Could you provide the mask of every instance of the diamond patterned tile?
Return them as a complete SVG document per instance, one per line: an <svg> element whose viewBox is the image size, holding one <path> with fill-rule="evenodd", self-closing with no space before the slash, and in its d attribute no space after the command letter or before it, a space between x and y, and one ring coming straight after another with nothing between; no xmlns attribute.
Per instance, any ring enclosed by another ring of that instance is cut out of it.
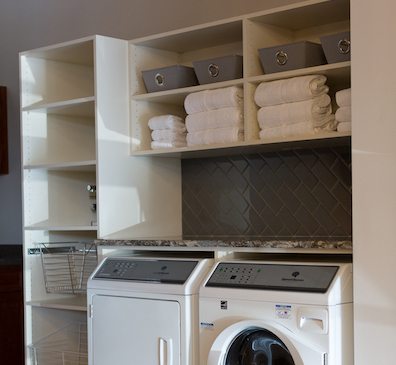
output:
<svg viewBox="0 0 396 365"><path fill-rule="evenodd" d="M350 149L345 147L335 148L303 149L257 154L182 160L182 181L183 235L185 239L230 238L243 237L248 238L281 239L351 239L352 227L351 158Z"/></svg>

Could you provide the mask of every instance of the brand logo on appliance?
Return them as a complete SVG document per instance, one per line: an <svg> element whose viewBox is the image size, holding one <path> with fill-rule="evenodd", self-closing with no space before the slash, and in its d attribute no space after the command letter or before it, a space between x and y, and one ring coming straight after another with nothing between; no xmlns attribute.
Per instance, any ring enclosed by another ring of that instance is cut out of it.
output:
<svg viewBox="0 0 396 365"><path fill-rule="evenodd" d="M227 310L228 308L228 301L225 300L221 300L220 303L220 308L223 310Z"/></svg>
<svg viewBox="0 0 396 365"><path fill-rule="evenodd" d="M200 326L203 328L208 329L213 329L214 325L214 323L208 322L200 322Z"/></svg>
<svg viewBox="0 0 396 365"><path fill-rule="evenodd" d="M291 273L292 278L284 278L284 277L280 280L285 281L299 281L301 282L305 280L303 278L299 278L300 274L300 272L296 271L295 271Z"/></svg>

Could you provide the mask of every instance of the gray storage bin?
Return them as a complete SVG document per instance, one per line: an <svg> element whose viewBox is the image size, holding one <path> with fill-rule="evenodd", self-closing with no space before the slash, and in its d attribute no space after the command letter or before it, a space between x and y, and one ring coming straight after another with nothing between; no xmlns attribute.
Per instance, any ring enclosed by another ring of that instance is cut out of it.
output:
<svg viewBox="0 0 396 365"><path fill-rule="evenodd" d="M350 36L350 32L342 32L321 37L320 40L328 63L334 63L348 61L350 60L351 49Z"/></svg>
<svg viewBox="0 0 396 365"><path fill-rule="evenodd" d="M200 84L205 84L236 79L242 78L243 74L243 57L239 55L230 55L221 57L193 62L194 69Z"/></svg>
<svg viewBox="0 0 396 365"><path fill-rule="evenodd" d="M326 60L321 45L316 43L304 41L294 43L259 49L260 60L265 74L309 67L326 64Z"/></svg>
<svg viewBox="0 0 396 365"><path fill-rule="evenodd" d="M197 85L198 83L194 70L192 67L181 65L175 65L171 66L141 71L145 85L148 92L154 92L186 87L193 86Z"/></svg>

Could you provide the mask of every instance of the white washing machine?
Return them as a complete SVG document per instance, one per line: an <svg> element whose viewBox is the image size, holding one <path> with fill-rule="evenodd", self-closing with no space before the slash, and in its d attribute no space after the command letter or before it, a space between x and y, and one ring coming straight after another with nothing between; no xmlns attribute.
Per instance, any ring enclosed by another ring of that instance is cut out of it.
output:
<svg viewBox="0 0 396 365"><path fill-rule="evenodd" d="M353 365L352 264L274 262L230 261L217 263L200 288L200 349L201 365Z"/></svg>
<svg viewBox="0 0 396 365"><path fill-rule="evenodd" d="M168 259L158 258L108 257L101 263L88 280L88 353L90 365L129 365L133 364L150 365L198 365L199 350L198 345L199 334L198 319L198 295L200 283L211 267L212 260L204 259Z"/></svg>

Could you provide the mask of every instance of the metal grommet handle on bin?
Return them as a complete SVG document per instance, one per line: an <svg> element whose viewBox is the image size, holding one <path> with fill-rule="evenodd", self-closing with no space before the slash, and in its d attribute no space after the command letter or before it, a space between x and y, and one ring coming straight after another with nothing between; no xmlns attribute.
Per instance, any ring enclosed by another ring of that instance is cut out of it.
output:
<svg viewBox="0 0 396 365"><path fill-rule="evenodd" d="M211 77L217 77L219 74L219 69L220 69L218 65L211 63L208 67L208 72Z"/></svg>
<svg viewBox="0 0 396 365"><path fill-rule="evenodd" d="M282 51L278 51L276 54L276 61L278 65L282 66L286 64L288 60L288 56L286 52Z"/></svg>
<svg viewBox="0 0 396 365"><path fill-rule="evenodd" d="M341 54L346 54L350 52L351 45L350 40L346 39L341 39L338 43L338 49Z"/></svg>
<svg viewBox="0 0 396 365"><path fill-rule="evenodd" d="M163 75L159 73L158 72L155 76L155 81L158 86L164 86L165 82L165 79Z"/></svg>

